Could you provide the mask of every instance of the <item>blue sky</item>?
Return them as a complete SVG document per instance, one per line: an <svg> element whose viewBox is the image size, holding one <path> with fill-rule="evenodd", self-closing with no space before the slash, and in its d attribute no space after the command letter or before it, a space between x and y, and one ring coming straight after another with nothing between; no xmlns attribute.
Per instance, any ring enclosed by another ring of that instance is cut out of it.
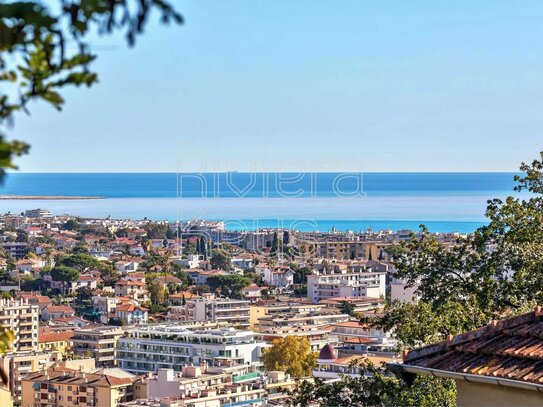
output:
<svg viewBox="0 0 543 407"><path fill-rule="evenodd" d="M185 25L166 28L153 24L133 49L127 47L121 36L92 39L100 50L96 67L102 80L96 87L65 92L67 106L61 114L42 104L34 106L31 117L18 116L12 134L34 145L29 156L19 160L21 172L145 172L238 170L471 171L514 171L520 162L533 159L543 147L543 1L334 1L305 0L243 1L173 1L186 19Z"/></svg>

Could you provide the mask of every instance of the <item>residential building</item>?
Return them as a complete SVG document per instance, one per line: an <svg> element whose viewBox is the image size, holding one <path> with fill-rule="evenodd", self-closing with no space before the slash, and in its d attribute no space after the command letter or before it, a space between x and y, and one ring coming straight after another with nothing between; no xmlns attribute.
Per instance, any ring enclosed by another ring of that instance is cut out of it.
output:
<svg viewBox="0 0 543 407"><path fill-rule="evenodd" d="M37 350L38 346L38 341L39 311L38 306L29 304L27 300L23 299L0 299L0 326L11 330L14 335L14 339L11 345L12 351L26 351Z"/></svg>
<svg viewBox="0 0 543 407"><path fill-rule="evenodd" d="M265 341L270 342L276 339L291 336L305 337L310 343L313 351L318 351L328 343L338 342L336 338L329 336L332 330L331 324L342 321L347 321L349 317L347 314L324 313L318 314L313 313L303 314L291 313L293 314L272 315L260 318L258 326L258 334Z"/></svg>
<svg viewBox="0 0 543 407"><path fill-rule="evenodd" d="M256 340L252 331L242 331L231 328L209 329L190 329L186 326L172 325L150 325L127 329L123 337L118 340L116 357L118 366L133 373L153 372L164 367L180 371L182 365L206 363L210 366L234 366L240 364L252 364L259 361L262 343Z"/></svg>
<svg viewBox="0 0 543 407"><path fill-rule="evenodd" d="M51 217L52 215L51 211L43 209L37 209L25 210L24 215L28 218L34 218Z"/></svg>
<svg viewBox="0 0 543 407"><path fill-rule="evenodd" d="M40 312L47 306L52 304L52 301L50 297L43 295L35 293L20 292L17 297L27 300L29 304L38 306Z"/></svg>
<svg viewBox="0 0 543 407"><path fill-rule="evenodd" d="M68 317L74 317L75 313L74 309L68 305L48 305L42 310L41 315L41 319L44 321L48 321L61 318Z"/></svg>
<svg viewBox="0 0 543 407"><path fill-rule="evenodd" d="M22 259L28 254L30 247L27 242L3 242L5 243L0 243L0 247L7 251L11 256L17 259Z"/></svg>
<svg viewBox="0 0 543 407"><path fill-rule="evenodd" d="M244 287L242 291L244 297L252 303L253 303L261 299L262 295L262 291L265 287L259 287L259 286L255 284L251 284L251 285Z"/></svg>
<svg viewBox="0 0 543 407"><path fill-rule="evenodd" d="M350 241L323 241L315 243L313 242L316 256L327 259L346 260L360 260L365 258L365 254L366 246L365 242L356 240Z"/></svg>
<svg viewBox="0 0 543 407"><path fill-rule="evenodd" d="M72 347L72 338L74 334L71 330L57 332L49 330L43 333L41 331L38 336L38 351L58 351L65 356Z"/></svg>
<svg viewBox="0 0 543 407"><path fill-rule="evenodd" d="M256 268L257 272L262 274L263 281L268 285L277 287L282 288L287 288L291 286L294 282L294 272L287 266L270 267L260 268Z"/></svg>
<svg viewBox="0 0 543 407"><path fill-rule="evenodd" d="M97 288L98 281L98 277L89 273L90 274L81 274L77 280L70 282L66 282L60 281L50 280L51 288L70 294L74 293L78 290L82 288L88 288L94 290Z"/></svg>
<svg viewBox="0 0 543 407"><path fill-rule="evenodd" d="M134 377L126 374L119 377L102 373L92 373L60 367L53 367L45 371L31 374L24 378L22 384L22 407L70 407L74 406L85 407L117 407L121 402L130 401L133 397L133 387Z"/></svg>
<svg viewBox="0 0 543 407"><path fill-rule="evenodd" d="M115 312L115 319L122 321L130 325L135 324L144 324L148 322L148 311L146 308L133 304L129 303L125 303L117 306Z"/></svg>
<svg viewBox="0 0 543 407"><path fill-rule="evenodd" d="M393 279L390 283L390 299L393 303L395 301L415 303L418 299L418 294L415 292L418 288L418 284L416 284L409 286L405 280L401 279Z"/></svg>
<svg viewBox="0 0 543 407"><path fill-rule="evenodd" d="M18 229L22 227L25 221L25 217L16 215L13 215L9 216L3 216L2 219L6 228L15 230Z"/></svg>
<svg viewBox="0 0 543 407"><path fill-rule="evenodd" d="M326 309L326 305L321 305L309 303L286 302L272 301L258 301L254 304L251 304L250 309L250 329L254 329L258 327L260 318L267 316L280 316L286 314L296 314L317 313Z"/></svg>
<svg viewBox="0 0 543 407"><path fill-rule="evenodd" d="M100 296L92 296L93 311L100 315L100 323L107 324L111 318L115 316L115 311L117 306L120 302L119 297L110 297L104 296L98 295Z"/></svg>
<svg viewBox="0 0 543 407"><path fill-rule="evenodd" d="M386 273L382 272L372 272L371 269L357 272L344 270L339 273L316 272L307 276L307 296L313 303L317 303L323 299L339 297L369 297L380 298L386 295L385 289Z"/></svg>
<svg viewBox="0 0 543 407"><path fill-rule="evenodd" d="M397 361L394 356L382 355L381 356L364 354L341 357L333 346L328 344L320 350L317 360L317 365L312 373L313 377L328 380L338 380L345 376L353 378L361 378L360 370L356 365L359 363L371 363L375 366L380 366L384 363L392 363Z"/></svg>
<svg viewBox="0 0 543 407"><path fill-rule="evenodd" d="M0 356L0 365L7 376L9 380L9 386L12 397L16 400L20 400L22 389L22 379L32 373L46 369L62 359L60 351L49 351L24 351L10 352Z"/></svg>
<svg viewBox="0 0 543 407"><path fill-rule="evenodd" d="M450 337L445 341L409 351L404 354L403 364L393 363L388 365L393 372L409 382L417 375L427 375L453 379L457 385L457 406L534 406L543 404L543 385L541 381L543 373L543 340L541 333L543 326L543 308L537 307L535 311L499 321L493 321L489 324L478 329Z"/></svg>
<svg viewBox="0 0 543 407"><path fill-rule="evenodd" d="M191 269L195 269L200 267L200 263L204 260L204 256L203 255L195 254L190 254L185 258L177 257L170 257L170 261L175 264L180 265L178 266L185 267Z"/></svg>
<svg viewBox="0 0 543 407"><path fill-rule="evenodd" d="M175 372L169 369L161 369L156 374L152 373L140 377L134 384L134 395L137 400L119 405L125 407L206 407L235 406L244 407L272 405L280 406L285 404L288 397L286 391L297 383L283 372L275 371L268 372L266 375L257 371L249 371L245 365L235 369L212 368L204 366L184 366L182 372Z"/></svg>
<svg viewBox="0 0 543 407"><path fill-rule="evenodd" d="M185 298L185 305L172 307L168 315L170 321L184 322L205 321L209 321L223 323L227 323L232 326L237 327L250 327L250 301L225 298L217 298L212 294L208 294L201 297Z"/></svg>
<svg viewBox="0 0 543 407"><path fill-rule="evenodd" d="M95 358L96 366L102 367L115 365L115 351L118 339L123 335L123 331L120 327L108 326L98 326L100 327L85 328L76 330L72 338L73 348L73 352L78 355Z"/></svg>
<svg viewBox="0 0 543 407"><path fill-rule="evenodd" d="M332 297L319 301L319 304L321 304L341 310L345 307L345 304L349 304L352 308L352 312L357 313L361 313L380 308L385 306L385 302L384 298L353 297Z"/></svg>
<svg viewBox="0 0 543 407"><path fill-rule="evenodd" d="M126 274L126 273L133 272L137 271L137 270L139 266L139 262L133 261L119 261L115 262L115 268L119 271Z"/></svg>
<svg viewBox="0 0 543 407"><path fill-rule="evenodd" d="M121 296L128 297L132 299L141 303L148 300L148 297L145 283L140 281L134 280L119 280L115 286L115 296Z"/></svg>
<svg viewBox="0 0 543 407"><path fill-rule="evenodd" d="M229 369L217 368L209 368L205 365L194 366L192 365L184 365L180 372L176 372L172 369L159 369L156 373L150 372L136 381L135 386L135 397L139 399L150 399L168 397L182 398L197 396L202 389L208 390L221 388L232 383L233 372ZM243 373L247 373L249 368L246 366L239 366Z"/></svg>

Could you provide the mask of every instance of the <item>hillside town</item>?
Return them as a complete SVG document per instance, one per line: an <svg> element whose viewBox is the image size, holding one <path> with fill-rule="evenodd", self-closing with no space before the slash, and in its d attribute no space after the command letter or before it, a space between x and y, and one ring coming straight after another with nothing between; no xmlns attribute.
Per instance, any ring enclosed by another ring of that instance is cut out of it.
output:
<svg viewBox="0 0 543 407"><path fill-rule="evenodd" d="M23 406L46 405L49 400L66 400L66 405L99 406L231 406L284 405L296 377L287 371L264 365L262 356L265 349L290 337L303 342L317 357L306 376L332 381L344 375L358 375L351 362L362 358L376 364L401 360L393 334L360 322L361 315L378 313L388 300L415 301L415 289L394 278L394 269L388 260L388 247L410 237L409 232L345 232L308 233L272 230L228 231L221 222L196 221L181 223L86 218L54 215L44 209L31 209L19 214L1 215L1 292L0 317L3 326L13 329L14 337L10 348L0 359L0 363L9 379L9 393L4 398ZM443 243L453 239L455 235L441 235Z"/></svg>
<svg viewBox="0 0 543 407"><path fill-rule="evenodd" d="M382 377L390 384L394 375L408 383L416 382L417 375L438 375L456 382L459 405L471 405L483 392L506 402L522 399L528 403L538 399L538 379L532 373L508 382L509 375L520 372L523 365L535 370L529 351L541 341L533 336L543 314L540 309L455 336L450 334L448 341L407 351L393 326L409 329L412 318L406 314L394 324L379 325L371 321L388 317L390 303L425 307L417 287L423 282L398 278L394 253L428 231L380 231L344 232L333 229L327 232L304 232L293 230L228 231L223 222L199 221L177 222L87 218L54 214L44 209L30 209L18 214L0 215L0 316L3 343L8 344L0 357L0 367L6 387L0 388L0 406L194 407L319 405L317 393L347 378L365 381ZM454 253L460 235L431 233L432 241L439 243L439 253ZM301 391L309 395L303 403L291 398ZM508 359L506 345L516 354ZM490 245L483 250L490 254L496 249ZM483 363L477 349L489 359ZM491 346L497 339L505 343Z"/></svg>

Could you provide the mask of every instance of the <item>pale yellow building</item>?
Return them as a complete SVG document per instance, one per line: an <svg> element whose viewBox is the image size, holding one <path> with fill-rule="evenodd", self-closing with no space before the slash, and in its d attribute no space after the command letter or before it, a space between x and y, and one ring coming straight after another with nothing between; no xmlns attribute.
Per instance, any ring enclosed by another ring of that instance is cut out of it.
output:
<svg viewBox="0 0 543 407"><path fill-rule="evenodd" d="M57 351L21 351L17 352L12 352L5 354L0 357L0 365L8 377L9 381L9 386L12 397L16 400L20 400L22 388L22 379L28 375L48 368L52 366L57 362L61 360L61 354Z"/></svg>
<svg viewBox="0 0 543 407"><path fill-rule="evenodd" d="M40 333L38 340L38 351L46 351L50 350L62 352L60 353L65 356L72 347L72 336L74 335L73 331L68 331L64 332L56 332Z"/></svg>
<svg viewBox="0 0 543 407"><path fill-rule="evenodd" d="M127 377L116 377L99 373L87 373L62 367L55 367L42 372L32 374L23 379L22 390L22 407L71 407L75 405L82 407L117 407L121 402L130 401L133 397L133 378Z"/></svg>
<svg viewBox="0 0 543 407"><path fill-rule="evenodd" d="M13 402L9 389L5 387L0 387L0 406L5 407L13 407Z"/></svg>

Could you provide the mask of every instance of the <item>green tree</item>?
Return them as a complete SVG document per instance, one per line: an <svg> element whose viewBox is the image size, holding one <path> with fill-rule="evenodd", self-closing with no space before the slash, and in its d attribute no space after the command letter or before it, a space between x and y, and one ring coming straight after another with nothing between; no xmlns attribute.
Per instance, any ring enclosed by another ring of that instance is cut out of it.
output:
<svg viewBox="0 0 543 407"><path fill-rule="evenodd" d="M164 305L166 301L165 291L162 284L158 279L154 279L147 284L147 288L149 292L150 298L152 304Z"/></svg>
<svg viewBox="0 0 543 407"><path fill-rule="evenodd" d="M147 232L147 237L150 239L166 239L169 228L168 224L152 222L149 222L141 227Z"/></svg>
<svg viewBox="0 0 543 407"><path fill-rule="evenodd" d="M301 268L297 268L292 270L294 271L293 280L294 284L307 284L307 276L311 274L312 274L312 270L308 267L303 267Z"/></svg>
<svg viewBox="0 0 543 407"><path fill-rule="evenodd" d="M120 279L120 275L118 271L113 267L111 266L107 266L109 267L105 267L101 270L100 271L100 275L103 281L105 286L114 286Z"/></svg>
<svg viewBox="0 0 543 407"><path fill-rule="evenodd" d="M98 270L102 270L106 268L104 264L95 258L87 254L81 253L75 253L77 254L72 254L61 257L58 264L61 265L77 269L78 271L82 273L86 271L94 269Z"/></svg>
<svg viewBox="0 0 543 407"><path fill-rule="evenodd" d="M225 270L231 270L232 266L231 263L231 259L224 250L213 250L213 254L211 258L211 264L214 269Z"/></svg>
<svg viewBox="0 0 543 407"><path fill-rule="evenodd" d="M273 340L272 346L264 349L262 355L262 361L267 371L273 371L277 370L284 371L294 377L298 378L311 376L313 368L316 366L317 354L311 351L311 345L306 337L288 336L287 337Z"/></svg>
<svg viewBox="0 0 543 407"><path fill-rule="evenodd" d="M167 23L171 21L181 23L183 18L164 0L118 0L52 1L27 0L3 2L0 5L0 81L2 85L0 95L0 126L4 127L13 122L16 112L27 112L31 101L42 100L60 110L65 102L60 92L65 86L90 86L98 82L98 75L90 70L90 66L96 57L90 49L86 34L94 32L110 34L115 31L124 30L129 44L133 44L137 35L143 32L152 11L158 11L162 22ZM14 157L27 153L29 148L27 144L18 140L7 141L5 132L0 129L0 179L7 168L16 168L13 162Z"/></svg>
<svg viewBox="0 0 543 407"><path fill-rule="evenodd" d="M273 235L273 238L270 251L270 256L274 257L278 255L278 252L280 244L277 231L275 231Z"/></svg>
<svg viewBox="0 0 543 407"><path fill-rule="evenodd" d="M63 294L67 283L69 283L78 280L80 275L79 271L77 269L63 265L59 265L54 267L51 271L51 276L54 281L58 281L63 283Z"/></svg>
<svg viewBox="0 0 543 407"><path fill-rule="evenodd" d="M538 159L533 161L530 165L523 163L520 168L523 174L515 176L517 184L515 191L523 195L511 196L505 200L495 199L488 202L486 213L490 223L468 236L458 238L452 246L443 244L421 226L420 237L413 235L409 240L393 248L389 253L396 268L396 277L405 279L410 285L418 284L417 292L421 301L415 305L397 303L389 305L387 314L376 323L388 329L394 328L403 345L415 346L443 339L448 335L475 329L494 319L523 312L537 304L543 302L543 288L540 283L543 276L543 152Z"/></svg>
<svg viewBox="0 0 543 407"><path fill-rule="evenodd" d="M355 312L354 311L355 307L354 306L351 302L345 301L344 300L341 304L340 310L343 314L347 314L350 316L355 316Z"/></svg>
<svg viewBox="0 0 543 407"><path fill-rule="evenodd" d="M238 299L242 298L242 289L250 284L251 280L247 277L241 275L235 274L230 275L214 275L207 278L207 284L212 292L216 292L231 298L235 298Z"/></svg>
<svg viewBox="0 0 543 407"><path fill-rule="evenodd" d="M306 407L316 405L320 407L359 407L390 406L451 407L456 406L456 388L455 381L423 376L417 376L413 383L409 386L393 376L385 368L376 367L371 364L361 364L359 367L361 378L351 378L347 376L336 382L326 383L321 379L315 379L314 383L305 380L299 383L294 390L289 392L290 397L289 404L296 407Z"/></svg>
<svg viewBox="0 0 543 407"><path fill-rule="evenodd" d="M77 220L72 219L68 219L62 226L62 229L70 231L77 230L81 227L77 221Z"/></svg>

